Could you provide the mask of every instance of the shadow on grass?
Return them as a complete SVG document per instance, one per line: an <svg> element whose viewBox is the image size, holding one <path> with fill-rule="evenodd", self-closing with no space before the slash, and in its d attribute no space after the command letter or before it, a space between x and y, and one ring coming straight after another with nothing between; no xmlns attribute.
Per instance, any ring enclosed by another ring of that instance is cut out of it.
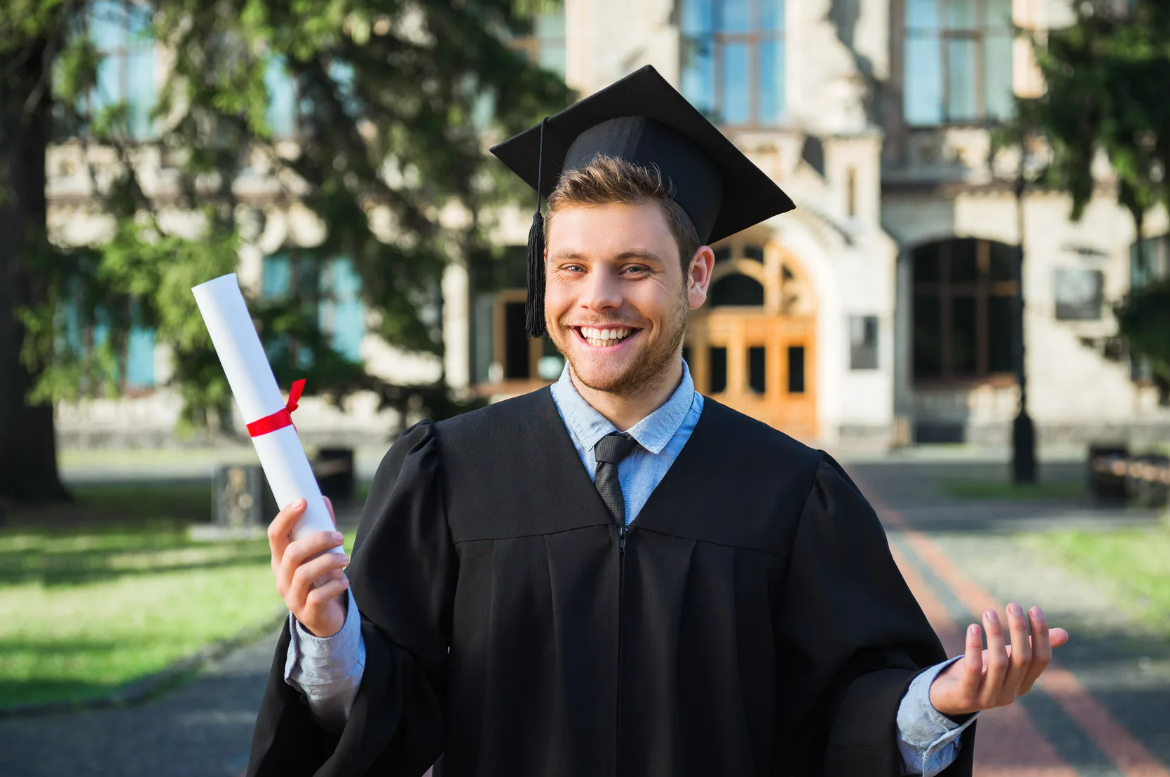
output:
<svg viewBox="0 0 1170 777"><path fill-rule="evenodd" d="M172 572L219 569L253 563L262 564L270 558L266 543L252 541L245 547L227 547L189 542L169 544L146 548L57 550L49 551L25 550L0 552L0 586L35 583L48 587L73 586L121 578L148 576ZM182 558L183 551L191 551L188 558ZM127 563L115 563L119 558Z"/></svg>
<svg viewBox="0 0 1170 777"><path fill-rule="evenodd" d="M70 488L74 502L17 506L6 518L6 527L26 529L45 527L53 528L98 526L110 523L120 524L167 519L189 522L210 522L212 511L212 494L210 482L206 479L155 483L118 483L81 485Z"/></svg>

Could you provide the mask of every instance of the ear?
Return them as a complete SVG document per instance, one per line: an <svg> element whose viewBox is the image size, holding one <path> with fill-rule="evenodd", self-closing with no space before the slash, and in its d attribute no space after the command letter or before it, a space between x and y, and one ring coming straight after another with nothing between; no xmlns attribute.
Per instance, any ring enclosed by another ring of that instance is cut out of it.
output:
<svg viewBox="0 0 1170 777"><path fill-rule="evenodd" d="M714 254L710 246L703 245L697 250L691 261L686 280L689 308L698 309L706 299L714 263Z"/></svg>

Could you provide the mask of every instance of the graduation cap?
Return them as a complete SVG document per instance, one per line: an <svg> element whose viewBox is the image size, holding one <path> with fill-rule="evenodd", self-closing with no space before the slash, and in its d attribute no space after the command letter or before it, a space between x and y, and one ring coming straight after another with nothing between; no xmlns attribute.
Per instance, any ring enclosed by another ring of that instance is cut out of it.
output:
<svg viewBox="0 0 1170 777"><path fill-rule="evenodd" d="M544 336L544 243L540 200L549 196L563 172L584 167L599 155L611 156L648 167L656 166L674 193L674 199L689 216L704 244L712 243L795 207L791 199L654 69L648 65L489 150L537 192L537 208L529 234L526 327L529 338Z"/></svg>

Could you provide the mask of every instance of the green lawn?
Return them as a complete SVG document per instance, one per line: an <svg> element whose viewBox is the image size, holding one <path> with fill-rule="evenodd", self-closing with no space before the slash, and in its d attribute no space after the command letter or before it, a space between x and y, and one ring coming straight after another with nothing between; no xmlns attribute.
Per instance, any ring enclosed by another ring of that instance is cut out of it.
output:
<svg viewBox="0 0 1170 777"><path fill-rule="evenodd" d="M202 543L188 537L188 525L209 520L210 486L167 485L163 486L96 486L73 489L76 504L16 510L0 530L0 667L0 708L53 701L78 701L103 695L120 686L154 673L210 644L278 619L283 607L272 579L266 539Z"/></svg>
<svg viewBox="0 0 1170 777"><path fill-rule="evenodd" d="M1059 559L1066 567L1115 590L1119 601L1129 603L1134 614L1156 630L1170 635L1170 529L1164 526L1121 528L1109 531L1071 531L1026 535L1022 538L1028 546L1037 552Z"/></svg>
<svg viewBox="0 0 1170 777"><path fill-rule="evenodd" d="M1080 500L1086 496L1085 484L1080 481L1063 481L1041 482L1033 484L1016 484L1009 481L967 479L969 480L948 480L940 483L940 489L947 495L965 499L1009 500L1034 499Z"/></svg>

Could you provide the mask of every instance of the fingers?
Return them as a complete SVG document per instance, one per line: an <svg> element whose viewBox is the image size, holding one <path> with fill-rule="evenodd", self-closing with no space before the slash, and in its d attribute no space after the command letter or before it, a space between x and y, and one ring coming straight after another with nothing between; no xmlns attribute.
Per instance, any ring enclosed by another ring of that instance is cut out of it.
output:
<svg viewBox="0 0 1170 777"><path fill-rule="evenodd" d="M334 525L335 529L337 526L337 522L333 506L330 499L326 496L322 496Z"/></svg>
<svg viewBox="0 0 1170 777"><path fill-rule="evenodd" d="M332 572L343 569L348 563L348 557L343 554L325 553L296 567L284 598L290 609L296 615L303 607L318 601L328 601L329 597L313 597L313 593L318 589L313 588L314 582ZM323 589L335 587L339 580L330 580L319 587Z"/></svg>
<svg viewBox="0 0 1170 777"><path fill-rule="evenodd" d="M1032 637L1031 641L1032 657L1028 670L1022 678L1019 691L1021 695L1030 691L1035 681L1051 662L1052 652L1052 643L1051 636L1043 610L1039 606L1030 608L1028 615ZM1068 638L1067 632L1062 629L1058 629L1060 640L1057 644L1063 644Z"/></svg>
<svg viewBox="0 0 1170 777"><path fill-rule="evenodd" d="M1010 603L1007 608L1007 619L1011 642L1008 672L1004 682L1004 689L1005 695L1016 696L1021 683L1030 670L1033 653L1029 637L1029 618L1018 604Z"/></svg>
<svg viewBox="0 0 1170 777"><path fill-rule="evenodd" d="M279 565L287 548L291 541L290 536L292 529L304 513L306 506L306 501L302 498L294 501L281 510L270 524L267 531L272 557L272 563L274 568Z"/></svg>
<svg viewBox="0 0 1170 777"><path fill-rule="evenodd" d="M977 624L970 624L967 630L966 636L963 674L960 680L960 685L964 698L973 703L977 703L980 693L980 689L983 679L983 642L981 629Z"/></svg>
<svg viewBox="0 0 1170 777"><path fill-rule="evenodd" d="M276 569L277 588L282 597L286 595L297 569L301 567L310 559L343 544L343 536L338 532L315 532L288 545ZM340 558L342 554L330 553L327 555Z"/></svg>
<svg viewBox="0 0 1170 777"><path fill-rule="evenodd" d="M987 650L986 657L987 671L983 681L981 697L981 706L985 709L998 705L1000 692L1004 684L1009 667L1002 624L995 609L984 612L983 622L987 637Z"/></svg>
<svg viewBox="0 0 1170 777"><path fill-rule="evenodd" d="M306 601L306 607L313 608L319 607L325 605L332 599L346 590L349 586L349 582L347 578L341 577L309 591Z"/></svg>

